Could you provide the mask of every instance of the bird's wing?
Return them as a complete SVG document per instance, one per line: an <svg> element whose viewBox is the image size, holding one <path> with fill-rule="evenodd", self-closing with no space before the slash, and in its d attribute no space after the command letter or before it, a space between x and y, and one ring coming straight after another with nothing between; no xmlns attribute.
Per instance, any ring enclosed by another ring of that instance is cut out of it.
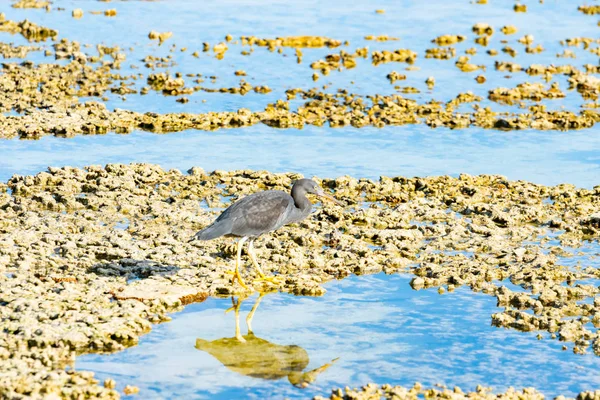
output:
<svg viewBox="0 0 600 400"><path fill-rule="evenodd" d="M255 236L281 227L287 215L293 206L293 200L289 194L279 191L264 191L248 196L240 200L235 203L223 213L222 217L232 220L233 224L231 233L240 236Z"/></svg>

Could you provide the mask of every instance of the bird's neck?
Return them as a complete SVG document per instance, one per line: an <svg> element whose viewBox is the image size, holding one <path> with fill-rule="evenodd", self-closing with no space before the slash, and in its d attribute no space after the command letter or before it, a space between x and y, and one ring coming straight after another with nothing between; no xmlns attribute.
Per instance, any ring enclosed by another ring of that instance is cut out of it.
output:
<svg viewBox="0 0 600 400"><path fill-rule="evenodd" d="M312 208L312 204L308 198L303 190L299 190L295 186L292 189L291 195L294 200L295 206L302 215L307 215L311 212Z"/></svg>

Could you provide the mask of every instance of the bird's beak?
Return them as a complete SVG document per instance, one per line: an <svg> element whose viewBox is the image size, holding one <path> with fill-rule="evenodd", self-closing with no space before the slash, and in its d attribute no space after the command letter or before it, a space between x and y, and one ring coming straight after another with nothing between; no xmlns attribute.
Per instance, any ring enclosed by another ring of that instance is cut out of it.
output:
<svg viewBox="0 0 600 400"><path fill-rule="evenodd" d="M316 380L317 376L326 370L336 362L340 358L338 357L327 363L322 366L310 371L300 374L290 374L287 379L295 386L302 389L308 386Z"/></svg>
<svg viewBox="0 0 600 400"><path fill-rule="evenodd" d="M317 196L330 201L340 206L343 206L343 203L342 203L330 195L326 193L320 188L317 191Z"/></svg>

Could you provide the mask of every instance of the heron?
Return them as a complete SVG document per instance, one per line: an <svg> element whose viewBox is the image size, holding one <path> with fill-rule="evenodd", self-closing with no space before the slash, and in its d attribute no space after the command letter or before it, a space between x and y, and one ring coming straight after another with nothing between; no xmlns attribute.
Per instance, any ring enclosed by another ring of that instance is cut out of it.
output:
<svg viewBox="0 0 600 400"><path fill-rule="evenodd" d="M249 289L242 278L240 272L241 253L244 243L248 240L248 253L252 262L260 277L257 281L268 281L277 283L276 278L265 275L256 258L254 251L254 241L261 235L278 229L286 225L304 220L312 211L312 203L305 195L314 194L342 206L342 204L326 192L312 179L298 179L293 185L290 194L279 190L271 190L259 192L249 195L237 201L222 212L212 224L195 234L190 241L197 240L211 240L223 236L240 238L237 243L237 253L235 269L233 276L233 283L237 280L244 289Z"/></svg>
<svg viewBox="0 0 600 400"><path fill-rule="evenodd" d="M246 376L268 380L278 380L286 377L291 384L300 388L305 388L316 380L317 376L326 370L338 360L337 358L315 369L304 372L309 363L309 356L305 349L296 345L280 345L255 336L252 327L252 319L265 293L260 294L246 319L248 332L245 336L240 333L239 309L243 300L231 298L233 306L225 312L235 310L235 336L210 341L200 338L196 339L195 348L210 354L218 360L226 367L235 372Z"/></svg>

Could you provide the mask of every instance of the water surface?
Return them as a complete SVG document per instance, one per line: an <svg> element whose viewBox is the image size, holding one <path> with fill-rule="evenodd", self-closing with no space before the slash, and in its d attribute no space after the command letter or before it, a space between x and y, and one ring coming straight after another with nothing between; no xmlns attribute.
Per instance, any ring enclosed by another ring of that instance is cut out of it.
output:
<svg viewBox="0 0 600 400"><path fill-rule="evenodd" d="M575 396L581 391L597 388L600 384L600 359L592 354L578 355L562 350L562 344L543 331L543 340L536 339L537 332L523 333L490 326L491 314L499 311L492 296L475 294L465 287L440 296L435 289L415 291L410 288L408 275L379 275L350 278L326 284L327 294L319 298L274 294L264 296L251 323L255 336L279 346L300 345L310 360L304 371L314 370L338 358L336 362L316 377L316 381L305 389L295 388L284 375L278 380L247 376L231 370L210 354L195 348L198 338L210 341L235 337L235 316L233 311L225 313L232 305L231 299L210 299L203 303L190 305L182 312L173 315L173 320L155 327L151 333L141 338L139 345L113 355L85 355L77 359L76 368L95 371L98 379L114 378L121 389L127 384L136 384L144 398L305 398L328 393L333 387L359 387L369 382L398 384L411 386L418 381L425 385L443 384L449 387L459 386L464 390L474 390L479 383L503 392L510 386L520 388L533 386L549 397L560 395ZM242 302L240 309L240 332L246 336L246 317L255 303L257 294ZM266 351L264 358L242 364L246 369L261 372L272 360Z"/></svg>
<svg viewBox="0 0 600 400"><path fill-rule="evenodd" d="M194 166L200 166L208 171L240 169L268 170L274 172L300 172L306 176L335 177L346 175L376 179L380 176L413 176L475 174L500 174L512 179L523 179L542 184L553 185L564 183L590 188L600 184L600 137L589 130L565 133L559 132L500 132L475 130L453 131L443 128L432 129L419 125L385 128L348 128L330 129L307 127L301 130L277 130L260 125L252 127L213 132L187 131L163 135L141 132L124 135L80 136L70 139L45 137L37 141L0 141L0 153L7 156L0 158L0 180L5 181L13 174L34 174L51 166L67 165L81 167L92 164L147 162L159 164L164 168L176 168L184 172Z"/></svg>

